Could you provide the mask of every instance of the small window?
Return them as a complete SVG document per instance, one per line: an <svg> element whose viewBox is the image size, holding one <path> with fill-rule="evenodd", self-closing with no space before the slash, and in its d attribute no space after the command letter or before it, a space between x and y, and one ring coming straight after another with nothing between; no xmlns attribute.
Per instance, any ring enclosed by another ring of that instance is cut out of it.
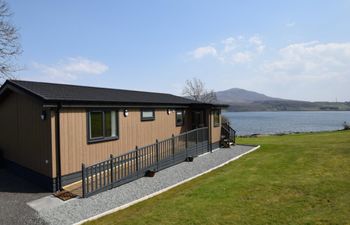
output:
<svg viewBox="0 0 350 225"><path fill-rule="evenodd" d="M141 121L148 121L155 120L155 111L152 109L144 109L142 110L141 111Z"/></svg>
<svg viewBox="0 0 350 225"><path fill-rule="evenodd" d="M118 137L118 122L117 111L111 110L102 110L100 111L94 111L88 112L88 142L96 142L100 141L117 139Z"/></svg>
<svg viewBox="0 0 350 225"><path fill-rule="evenodd" d="M221 114L220 110L215 110L213 111L214 119L214 127L219 127L220 125L220 114Z"/></svg>
<svg viewBox="0 0 350 225"><path fill-rule="evenodd" d="M176 126L183 126L184 124L184 111L182 110L176 110Z"/></svg>

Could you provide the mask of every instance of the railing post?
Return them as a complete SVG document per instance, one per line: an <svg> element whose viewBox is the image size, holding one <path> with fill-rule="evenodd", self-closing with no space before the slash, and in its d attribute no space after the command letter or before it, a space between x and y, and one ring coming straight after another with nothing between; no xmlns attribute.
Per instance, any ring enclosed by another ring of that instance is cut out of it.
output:
<svg viewBox="0 0 350 225"><path fill-rule="evenodd" d="M237 131L233 130L233 143L235 146L236 142L236 132Z"/></svg>
<svg viewBox="0 0 350 225"><path fill-rule="evenodd" d="M198 134L199 130L196 130L196 155L198 155Z"/></svg>
<svg viewBox="0 0 350 225"><path fill-rule="evenodd" d="M188 132L186 132L185 139L185 144L186 158L188 157Z"/></svg>
<svg viewBox="0 0 350 225"><path fill-rule="evenodd" d="M175 137L173 133L172 135L172 150L173 160L175 160Z"/></svg>
<svg viewBox="0 0 350 225"><path fill-rule="evenodd" d="M137 145L135 149L136 157L136 169L137 177L139 174L139 161L138 157L139 159L138 154L138 147Z"/></svg>
<svg viewBox="0 0 350 225"><path fill-rule="evenodd" d="M207 143L207 150L208 152L212 152L212 149L210 147L210 143L209 139L210 135L210 130L208 126L207 130L205 140Z"/></svg>
<svg viewBox="0 0 350 225"><path fill-rule="evenodd" d="M114 155L110 154L110 167L111 173L110 171L111 177L111 189L113 186L114 178L113 167L114 169L113 162L113 156Z"/></svg>
<svg viewBox="0 0 350 225"><path fill-rule="evenodd" d="M156 156L157 170L159 169L159 143L157 138L156 140Z"/></svg>
<svg viewBox="0 0 350 225"><path fill-rule="evenodd" d="M85 165L86 164L82 163L82 195L84 199L86 196L86 184L85 177L86 179L85 169Z"/></svg>

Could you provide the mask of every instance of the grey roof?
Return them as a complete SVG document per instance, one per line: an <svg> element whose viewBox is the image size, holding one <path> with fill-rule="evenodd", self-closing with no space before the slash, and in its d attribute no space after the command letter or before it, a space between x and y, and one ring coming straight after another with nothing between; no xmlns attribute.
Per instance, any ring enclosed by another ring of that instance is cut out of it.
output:
<svg viewBox="0 0 350 225"><path fill-rule="evenodd" d="M174 104L179 105L206 104L204 103L181 97L169 94L162 93L146 92L116 89L92 87L72 85L37 82L17 80L7 80L1 89L8 84L12 85L40 98L45 101L60 102L79 102L108 103L145 104Z"/></svg>

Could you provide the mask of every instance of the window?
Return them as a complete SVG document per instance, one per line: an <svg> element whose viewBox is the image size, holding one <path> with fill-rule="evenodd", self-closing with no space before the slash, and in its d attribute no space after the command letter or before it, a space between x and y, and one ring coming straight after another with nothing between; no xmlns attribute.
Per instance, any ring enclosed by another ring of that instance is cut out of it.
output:
<svg viewBox="0 0 350 225"><path fill-rule="evenodd" d="M94 111L88 112L88 142L90 143L108 140L111 140L118 139L118 122L117 111L113 110L103 110L99 111L98 110Z"/></svg>
<svg viewBox="0 0 350 225"><path fill-rule="evenodd" d="M220 114L221 114L220 110L215 110L213 111L214 119L214 127L219 127L220 125Z"/></svg>
<svg viewBox="0 0 350 225"><path fill-rule="evenodd" d="M142 110L141 111L141 121L148 121L155 120L155 111L152 109L144 109Z"/></svg>
<svg viewBox="0 0 350 225"><path fill-rule="evenodd" d="M90 112L90 139L102 138L104 136L103 133L103 112Z"/></svg>
<svg viewBox="0 0 350 225"><path fill-rule="evenodd" d="M176 126L183 126L184 124L184 111L182 110L176 110Z"/></svg>

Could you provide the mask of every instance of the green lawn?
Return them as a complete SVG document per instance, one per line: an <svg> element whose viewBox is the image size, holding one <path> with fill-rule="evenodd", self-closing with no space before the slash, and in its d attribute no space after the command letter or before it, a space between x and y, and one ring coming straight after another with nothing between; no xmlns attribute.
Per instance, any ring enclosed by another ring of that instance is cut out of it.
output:
<svg viewBox="0 0 350 225"><path fill-rule="evenodd" d="M261 144L260 149L233 162L228 165L160 195L87 224L200 224L245 224L249 225L258 224L350 224L350 131L340 131L309 134L297 134L282 136L273 136L253 138L240 138L237 142L248 144Z"/></svg>

